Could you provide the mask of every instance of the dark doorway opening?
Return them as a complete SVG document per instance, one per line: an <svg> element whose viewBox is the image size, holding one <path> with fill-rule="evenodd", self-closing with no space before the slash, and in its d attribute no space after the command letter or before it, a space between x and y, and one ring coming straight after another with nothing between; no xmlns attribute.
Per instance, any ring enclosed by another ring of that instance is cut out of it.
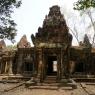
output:
<svg viewBox="0 0 95 95"><path fill-rule="evenodd" d="M57 75L57 56L48 56L47 61L47 75Z"/></svg>
<svg viewBox="0 0 95 95"><path fill-rule="evenodd" d="M32 72L33 70L33 64L31 63L25 62L24 65L24 71L27 72Z"/></svg>
<svg viewBox="0 0 95 95"><path fill-rule="evenodd" d="M83 74L84 70L84 63L80 62L81 63L77 63L75 71L78 72L82 72Z"/></svg>

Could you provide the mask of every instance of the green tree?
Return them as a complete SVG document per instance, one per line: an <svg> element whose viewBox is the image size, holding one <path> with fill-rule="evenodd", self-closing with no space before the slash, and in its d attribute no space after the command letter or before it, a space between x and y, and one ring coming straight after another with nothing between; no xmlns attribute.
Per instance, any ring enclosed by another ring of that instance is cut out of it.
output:
<svg viewBox="0 0 95 95"><path fill-rule="evenodd" d="M87 14L90 19L91 23L90 27L91 26L92 26L94 31L93 40L92 41L92 45L95 44L94 40L95 42L95 21L93 20L92 11L94 11L95 13L95 10L91 10L94 9L95 9L95 0L78 0L74 5L74 9L77 10L81 11L83 14Z"/></svg>
<svg viewBox="0 0 95 95"><path fill-rule="evenodd" d="M75 3L74 8L76 10L85 10L92 7L93 8L95 8L95 0L79 0Z"/></svg>
<svg viewBox="0 0 95 95"><path fill-rule="evenodd" d="M7 39L12 41L13 42L16 35L16 24L12 18L11 15L14 11L14 9L20 7L21 3L21 0L0 0L0 39L2 39L7 38Z"/></svg>

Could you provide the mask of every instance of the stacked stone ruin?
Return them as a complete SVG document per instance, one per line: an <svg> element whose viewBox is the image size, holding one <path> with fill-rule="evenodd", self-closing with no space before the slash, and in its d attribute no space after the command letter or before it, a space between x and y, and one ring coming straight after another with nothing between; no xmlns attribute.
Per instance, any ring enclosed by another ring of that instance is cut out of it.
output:
<svg viewBox="0 0 95 95"><path fill-rule="evenodd" d="M45 16L42 27L40 27L39 26L38 31L34 36L32 33L31 38L34 45L32 48L30 44L27 40L27 38L25 34L18 43L17 46L17 50L11 51L7 50L6 46L4 41L1 41L0 44L0 74L9 75L15 75L13 76L21 75L25 77L27 77L26 76L34 79L34 81L39 82L44 82L48 80L46 79L50 80L50 76L57 82L61 82L63 78L75 77L78 76L78 72L80 75L85 74L85 75L90 74L94 75L95 73L95 50L94 48L90 48L90 49L85 46L80 46L78 47L72 46L72 36L70 33L63 14L61 13L60 8L59 6L55 5L50 8L49 14ZM53 62L56 62L57 63L56 68L57 68L55 72L53 69L53 65L56 64ZM88 59L88 63L87 61L86 59Z"/></svg>

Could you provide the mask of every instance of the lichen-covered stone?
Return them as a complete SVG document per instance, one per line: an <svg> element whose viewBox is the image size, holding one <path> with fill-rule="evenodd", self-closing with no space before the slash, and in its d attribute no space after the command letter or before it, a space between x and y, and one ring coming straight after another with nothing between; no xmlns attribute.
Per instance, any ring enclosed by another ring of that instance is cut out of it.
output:
<svg viewBox="0 0 95 95"><path fill-rule="evenodd" d="M2 49L6 48L6 45L3 39L2 41L1 39L0 44L0 49Z"/></svg>
<svg viewBox="0 0 95 95"><path fill-rule="evenodd" d="M72 37L72 36L69 32L68 28L66 24L66 22L63 15L62 15L60 11L60 7L56 5L56 6L51 7L48 16L47 14L43 22L43 26L38 28L38 31L34 37L33 33L31 37L33 42L36 47L48 47L52 45L54 48L54 44L62 44L60 45L67 44L71 45ZM55 45L57 46L59 45Z"/></svg>
<svg viewBox="0 0 95 95"><path fill-rule="evenodd" d="M23 35L23 36L17 45L18 48L31 48L31 46L29 42L28 43L26 35Z"/></svg>

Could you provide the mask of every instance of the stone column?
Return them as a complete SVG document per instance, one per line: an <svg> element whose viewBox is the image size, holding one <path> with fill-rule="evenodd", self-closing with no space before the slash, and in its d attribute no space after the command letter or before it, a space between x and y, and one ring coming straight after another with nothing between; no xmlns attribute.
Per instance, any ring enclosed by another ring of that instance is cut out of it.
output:
<svg viewBox="0 0 95 95"><path fill-rule="evenodd" d="M21 51L18 57L17 66L17 74L21 74L22 72L21 66L22 68L22 62L23 58L22 60L23 55Z"/></svg>
<svg viewBox="0 0 95 95"><path fill-rule="evenodd" d="M68 76L69 72L68 73L69 69L68 71L69 67L68 69L69 63L69 51L67 50L63 50L65 49L61 48L61 75L63 79L64 75L66 78Z"/></svg>
<svg viewBox="0 0 95 95"><path fill-rule="evenodd" d="M63 49L61 47L61 80L63 78L64 74L64 64L63 59L64 61L63 56Z"/></svg>
<svg viewBox="0 0 95 95"><path fill-rule="evenodd" d="M68 47L66 54L65 59L66 57L66 62L65 60L66 64L65 62L66 66L66 73L65 71L66 78L70 78L71 74L70 76L70 67L69 69L70 61L70 49Z"/></svg>
<svg viewBox="0 0 95 95"><path fill-rule="evenodd" d="M58 54L57 59L57 80L60 81L61 77L61 58L60 54Z"/></svg>
<svg viewBox="0 0 95 95"><path fill-rule="evenodd" d="M2 67L1 63L2 65L1 58L0 56L0 75L1 73L1 68L2 70L1 65Z"/></svg>
<svg viewBox="0 0 95 95"><path fill-rule="evenodd" d="M12 64L12 57L10 57L9 64L9 69L8 73L9 75L13 75L12 66L13 62Z"/></svg>
<svg viewBox="0 0 95 95"><path fill-rule="evenodd" d="M45 79L46 75L46 63L45 54L43 54L43 66L42 64L43 72L43 79Z"/></svg>
<svg viewBox="0 0 95 95"><path fill-rule="evenodd" d="M2 59L1 61L1 74L5 73L4 72L3 65Z"/></svg>
<svg viewBox="0 0 95 95"><path fill-rule="evenodd" d="M8 61L6 60L4 69L4 73L7 74L8 72L7 73L8 69Z"/></svg>
<svg viewBox="0 0 95 95"><path fill-rule="evenodd" d="M42 78L42 49L39 49L39 57L38 68L38 72L37 79L38 77L38 82L41 82Z"/></svg>

